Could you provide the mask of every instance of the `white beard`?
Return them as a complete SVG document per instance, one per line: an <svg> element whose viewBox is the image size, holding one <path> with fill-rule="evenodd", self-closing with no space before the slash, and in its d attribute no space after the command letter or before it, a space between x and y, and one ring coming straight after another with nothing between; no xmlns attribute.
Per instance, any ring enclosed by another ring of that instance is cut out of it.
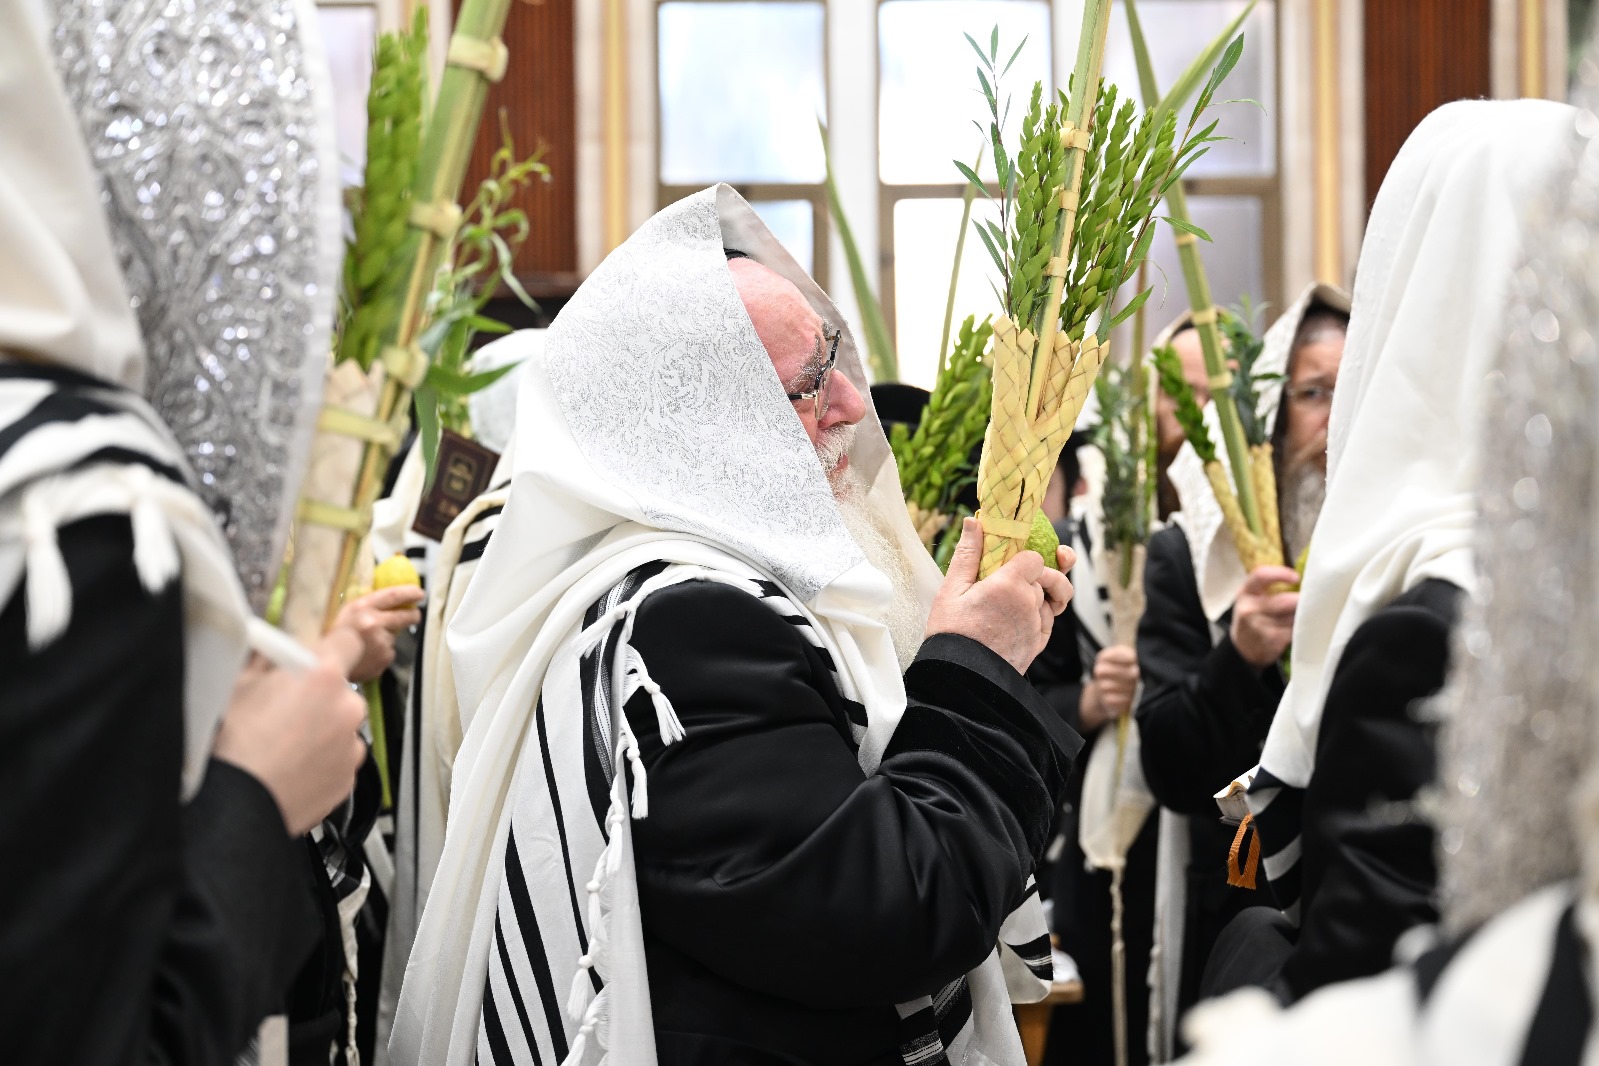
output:
<svg viewBox="0 0 1599 1066"><path fill-rule="evenodd" d="M909 562L894 541L884 519L871 509L866 488L851 468L847 468L834 482L835 499L846 528L871 565L888 579L894 592L886 622L902 671L907 668L915 657L924 637L926 619L918 596Z"/></svg>
<svg viewBox="0 0 1599 1066"><path fill-rule="evenodd" d="M1284 539L1289 552L1288 565L1292 566L1308 547L1313 529L1326 497L1326 476L1314 463L1304 463L1298 469L1285 472L1281 503L1281 516Z"/></svg>

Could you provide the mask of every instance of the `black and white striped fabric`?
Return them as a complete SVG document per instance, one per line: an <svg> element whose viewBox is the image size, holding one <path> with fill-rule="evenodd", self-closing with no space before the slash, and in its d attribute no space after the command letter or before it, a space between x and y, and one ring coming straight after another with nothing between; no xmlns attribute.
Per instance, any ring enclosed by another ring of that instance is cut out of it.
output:
<svg viewBox="0 0 1599 1066"><path fill-rule="evenodd" d="M182 574L186 599L185 745L182 784L184 797L194 794L203 775L213 736L244 658L248 609L231 557L211 514L192 489L183 452L154 412L136 394L71 370L0 360L0 603L8 602L19 587L25 588L28 641L34 650L48 645L65 632L74 609L70 581L56 541L59 528L93 515L126 514L133 528L135 566L143 586L155 592Z"/></svg>
<svg viewBox="0 0 1599 1066"><path fill-rule="evenodd" d="M1196 1051L1182 1062L1195 1066L1341 1066L1352 1061L1374 1066L1587 1066L1599 1062L1599 1041L1594 1040L1594 991L1590 975L1596 901L1574 884L1560 884L1534 894L1469 935L1422 955L1415 963L1372 978L1329 986L1284 1010L1262 990L1252 989L1195 1008L1185 1030Z"/></svg>
<svg viewBox="0 0 1599 1066"><path fill-rule="evenodd" d="M379 1064L387 1062L387 1044L410 952L442 849L450 783L444 771L453 761L461 730L444 633L471 580L503 512L508 482L498 481L457 516L436 546L408 545L405 551L418 567L428 598L404 697L406 712L392 841L393 877L386 891L388 911L376 1031Z"/></svg>
<svg viewBox="0 0 1599 1066"><path fill-rule="evenodd" d="M588 609L571 654L556 657L535 712L531 753L524 753L515 783L477 1041L477 1062L483 1066L553 1066L558 1063L626 1063L625 1022L613 1009L605 975L621 974L640 981L645 972L642 939L620 936L612 915L636 907L628 823L648 814L647 778L621 708L640 688L651 696L662 738L670 743L684 736L672 706L628 641L634 611L652 591L688 580L713 580L744 590L790 622L823 655L845 704L856 744L866 735L866 714L847 675L839 671L805 612L771 581L660 561L637 569ZM963 975L933 995L899 1005L902 1060L909 1066L940 1066L971 1041L975 1008L971 980ZM1025 994L1025 981L1049 982L1052 978L1050 943L1038 904L1036 883L1029 883L1026 903L1003 924L999 951L1008 982ZM609 1022L609 1047L598 1047L594 1031ZM550 863L549 842L557 842L558 859Z"/></svg>
<svg viewBox="0 0 1599 1066"><path fill-rule="evenodd" d="M1299 924L1302 881L1302 824L1305 789L1288 784L1263 767L1258 767L1249 789L1248 800L1262 848L1261 860L1277 903L1287 918L1295 924Z"/></svg>

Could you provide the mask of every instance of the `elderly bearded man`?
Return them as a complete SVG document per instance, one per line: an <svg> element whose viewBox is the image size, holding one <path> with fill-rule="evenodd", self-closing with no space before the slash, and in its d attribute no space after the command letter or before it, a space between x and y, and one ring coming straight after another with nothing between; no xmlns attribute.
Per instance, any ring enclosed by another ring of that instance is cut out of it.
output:
<svg viewBox="0 0 1599 1066"><path fill-rule="evenodd" d="M853 344L831 304L731 189L721 185L666 208L605 261L564 310L523 372L508 503L448 635L466 735L456 762L444 851L407 971L390 1049L397 1063L828 1064L1023 1062L1009 1001L1041 995L1050 951L1031 875L1079 742L1022 677L1070 596L1069 582L1029 552L977 583L978 530L970 525L945 581L915 538Z"/></svg>

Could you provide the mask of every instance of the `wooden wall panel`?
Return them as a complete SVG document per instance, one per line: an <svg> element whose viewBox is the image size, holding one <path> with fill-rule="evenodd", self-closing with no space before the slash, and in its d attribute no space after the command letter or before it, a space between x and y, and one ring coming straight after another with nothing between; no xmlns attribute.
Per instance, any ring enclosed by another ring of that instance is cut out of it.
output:
<svg viewBox="0 0 1599 1066"><path fill-rule="evenodd" d="M512 4L504 36L511 60L505 79L491 89L463 193L464 201L487 173L490 159L500 143L500 113L503 108L518 154L525 155L541 143L545 146L544 162L551 168L551 181L536 184L517 201L529 216L530 232L516 259L517 274L535 297L566 295L576 283L577 259L576 214L576 101L573 0L519 0Z"/></svg>
<svg viewBox="0 0 1599 1066"><path fill-rule="evenodd" d="M1402 143L1428 113L1445 103L1460 99L1483 97L1490 95L1490 40L1493 0L1364 0L1365 131L1366 195L1368 208Z"/></svg>

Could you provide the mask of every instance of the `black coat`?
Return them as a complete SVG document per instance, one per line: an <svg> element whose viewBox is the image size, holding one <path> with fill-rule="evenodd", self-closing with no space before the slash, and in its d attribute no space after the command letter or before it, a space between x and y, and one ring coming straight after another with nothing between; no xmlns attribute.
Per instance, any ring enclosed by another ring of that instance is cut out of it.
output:
<svg viewBox="0 0 1599 1066"><path fill-rule="evenodd" d="M1244 907L1264 902L1263 893L1227 885L1227 856L1236 831L1221 821L1213 795L1256 764L1285 684L1278 666L1258 670L1243 660L1225 632L1213 642L1211 625L1202 607L1186 534L1175 525L1157 533L1148 544L1145 577L1146 607L1139 629L1137 650L1144 689L1136 714L1142 747L1142 764L1149 787L1161 806L1189 817L1190 851L1180 1004L1183 1010L1197 1001L1203 967L1223 926Z"/></svg>
<svg viewBox="0 0 1599 1066"><path fill-rule="evenodd" d="M125 515L76 521L59 532L59 543L74 591L72 622L64 636L35 655L27 647L22 587L0 611L0 851L8 857L0 887L0 1058L9 1066L159 1063L225 1066L244 1048L262 1017L283 1008L286 987L316 937L316 914L303 851L288 835L275 800L254 777L214 760L196 797L181 805L178 786L183 747L183 602L177 582L153 597L143 590L133 568L131 527Z"/></svg>
<svg viewBox="0 0 1599 1066"><path fill-rule="evenodd" d="M662 1066L807 1063L841 1066L898 1062L899 1020L893 1004L933 993L992 953L1004 917L1021 903L1081 740L1060 722L1019 673L986 648L961 636L929 638L904 677L910 704L875 775L863 775L850 739L846 707L823 658L789 623L745 592L713 583L690 583L658 591L640 608L631 641L676 709L686 737L663 747L648 696L640 693L626 707L648 773L651 813L634 826L637 873L659 1056Z"/></svg>
<svg viewBox="0 0 1599 1066"><path fill-rule="evenodd" d="M1205 989L1219 994L1247 984L1267 987L1285 1001L1293 1001L1327 984L1376 974L1390 967L1401 934L1437 920L1435 840L1432 830L1410 804L1436 774L1435 729L1417 710L1418 702L1438 693L1447 675L1450 633L1457 615L1460 589L1443 580L1427 580L1373 614L1354 632L1335 668L1323 710L1312 776L1302 799L1299 927L1272 913L1245 913L1223 934Z"/></svg>

